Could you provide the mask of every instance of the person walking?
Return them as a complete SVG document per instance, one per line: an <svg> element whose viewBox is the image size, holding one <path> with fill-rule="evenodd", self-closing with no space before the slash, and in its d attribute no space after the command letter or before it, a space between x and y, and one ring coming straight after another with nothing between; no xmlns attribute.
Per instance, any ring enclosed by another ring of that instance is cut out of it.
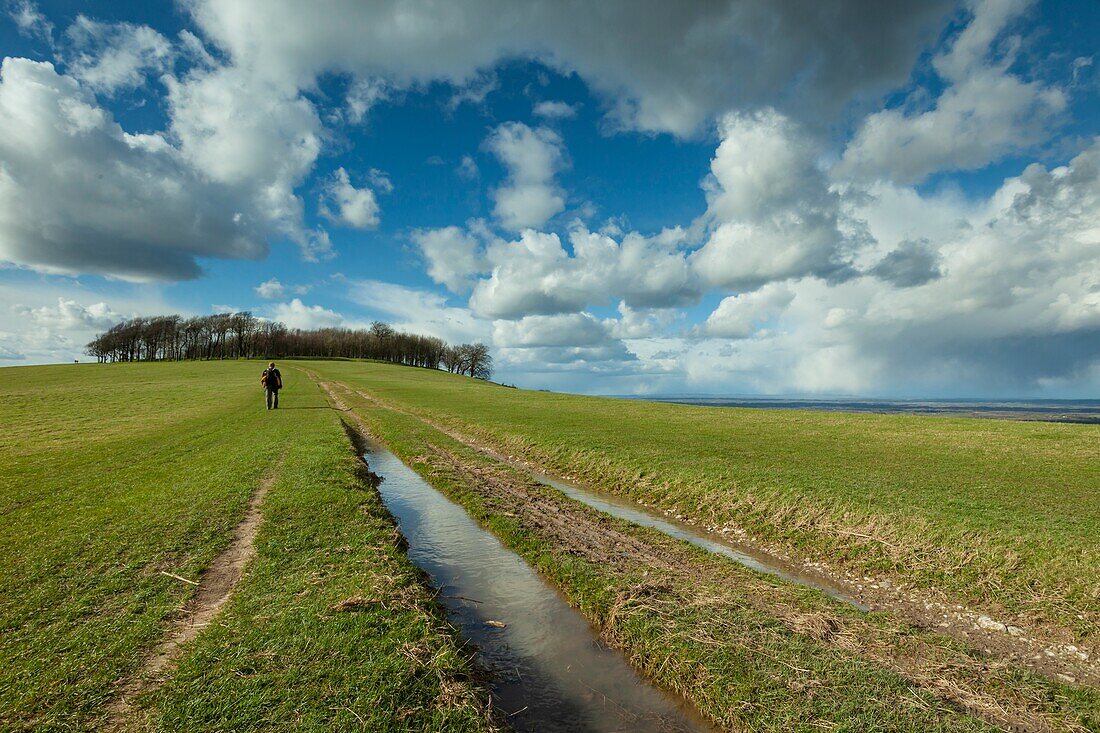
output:
<svg viewBox="0 0 1100 733"><path fill-rule="evenodd" d="M281 375L274 362L271 362L266 370L264 370L261 377L261 382L266 391L267 409L278 409L278 395L279 391L282 387Z"/></svg>

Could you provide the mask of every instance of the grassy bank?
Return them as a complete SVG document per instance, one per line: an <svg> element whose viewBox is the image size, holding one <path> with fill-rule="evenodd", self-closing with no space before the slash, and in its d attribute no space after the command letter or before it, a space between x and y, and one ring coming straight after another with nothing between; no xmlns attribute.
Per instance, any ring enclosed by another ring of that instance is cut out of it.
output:
<svg viewBox="0 0 1100 733"><path fill-rule="evenodd" d="M868 616L819 593L792 586L671 540L657 532L608 519L547 489L535 486L521 474L466 447L411 416L383 408L346 391L340 395L364 420L371 432L434 485L449 495L550 579L646 674L693 701L701 712L722 727L735 730L995 731L987 720L1016 721L1030 729L1074 731L1100 726L1098 691L1062 685L1004 665L992 664L948 639L899 626L887 617ZM528 491L527 506L552 507L543 516L516 503L516 496L491 491L497 480ZM614 531L606 555L584 540L590 527ZM565 516L570 531L563 535L546 518Z"/></svg>
<svg viewBox="0 0 1100 733"><path fill-rule="evenodd" d="M6 432L0 448L0 730L91 729L99 725L120 682L132 676L194 587L162 573L195 579L225 545L262 478L280 468L264 504L256 557L226 609L185 651L168 683L137 701L136 719L160 730L286 729L487 730L483 695L469 679L469 665L414 569L395 547L394 529L377 496L360 482L354 457L337 415L326 408L314 384L287 369L284 410L267 413L257 386L257 363L225 363L4 368L0 388L0 420ZM343 612L330 607L355 595L364 599Z"/></svg>
<svg viewBox="0 0 1100 733"><path fill-rule="evenodd" d="M310 364L320 375L367 390L383 400L554 470L710 527L728 527L857 576L889 577L899 583L996 613L1010 621L1065 629L1066 638L1095 642L1100 632L1100 442L1095 426L931 417L692 407L514 390L436 372L364 363Z"/></svg>

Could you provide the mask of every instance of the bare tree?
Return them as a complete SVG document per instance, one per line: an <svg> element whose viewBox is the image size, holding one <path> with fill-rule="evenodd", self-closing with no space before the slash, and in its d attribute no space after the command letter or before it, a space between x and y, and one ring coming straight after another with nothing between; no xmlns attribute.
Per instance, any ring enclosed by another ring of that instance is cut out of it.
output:
<svg viewBox="0 0 1100 733"><path fill-rule="evenodd" d="M330 328L313 330L290 330L282 323L258 319L248 312L217 314L184 319L177 315L130 319L115 325L87 345L87 353L102 362L149 360L220 359L227 358L280 358L290 356L329 358L367 358L420 367L438 369L441 365L449 371L487 378L492 373L492 359L485 344L471 344L455 347L436 337L402 332L383 322L374 322L368 330Z"/></svg>
<svg viewBox="0 0 1100 733"><path fill-rule="evenodd" d="M471 377L488 380L491 376L493 371L493 361L488 348L484 343L479 342L470 346L468 353L468 357L467 372Z"/></svg>
<svg viewBox="0 0 1100 733"><path fill-rule="evenodd" d="M458 371L461 364L461 354L457 347L448 345L443 349L440 357L440 361L442 368L449 372L454 373Z"/></svg>

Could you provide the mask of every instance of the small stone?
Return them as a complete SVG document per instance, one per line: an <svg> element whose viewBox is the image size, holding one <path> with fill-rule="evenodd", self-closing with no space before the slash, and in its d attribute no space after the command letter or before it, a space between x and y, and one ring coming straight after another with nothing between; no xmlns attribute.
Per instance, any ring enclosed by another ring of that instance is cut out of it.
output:
<svg viewBox="0 0 1100 733"><path fill-rule="evenodd" d="M977 625L981 628L986 630L1003 632L1007 630L1007 626L1004 624L997 621L986 615L981 615L977 621Z"/></svg>

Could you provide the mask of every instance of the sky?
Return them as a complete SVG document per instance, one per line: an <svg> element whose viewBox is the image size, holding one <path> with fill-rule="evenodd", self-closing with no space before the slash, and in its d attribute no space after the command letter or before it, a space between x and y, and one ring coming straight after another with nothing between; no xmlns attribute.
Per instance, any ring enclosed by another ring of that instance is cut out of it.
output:
<svg viewBox="0 0 1100 733"><path fill-rule="evenodd" d="M793 0L527 0L414 1L180 0L176 3L0 0L0 366L84 360L83 344L123 317L247 310L294 327L365 327L374 319L457 343L483 341L491 347L498 381L536 388L619 395L867 395L887 397L1090 398L1100 388L1100 2L1008 0L843 0L811 4Z"/></svg>

